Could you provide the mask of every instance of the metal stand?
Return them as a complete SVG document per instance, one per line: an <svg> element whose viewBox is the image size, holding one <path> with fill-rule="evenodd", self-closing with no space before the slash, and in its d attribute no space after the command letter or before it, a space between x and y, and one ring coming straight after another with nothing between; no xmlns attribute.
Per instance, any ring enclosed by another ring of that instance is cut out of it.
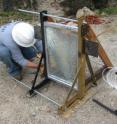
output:
<svg viewBox="0 0 117 124"><path fill-rule="evenodd" d="M45 43L44 28L44 21L47 21L47 17L46 17L42 14L47 14L47 11L44 11L40 12L41 27L42 35L42 39L43 43L42 41L43 47L43 52L40 60L38 66L36 74L32 85L32 89L30 90L30 94L32 94L35 89L40 89L41 88L45 85L49 83L49 79L47 75L47 71L46 58L45 47ZM37 78L39 73L42 61L43 59L44 61L44 70L45 76L43 81L36 85Z"/></svg>
<svg viewBox="0 0 117 124"><path fill-rule="evenodd" d="M39 62L36 74L32 83L32 87L30 91L29 90L31 96L33 94L35 89L38 89L42 87L48 83L50 81L48 80L50 79L46 78L41 82L37 85L36 84L37 79L40 69L43 57L43 53ZM35 87L35 85L36 85L36 86Z"/></svg>
<svg viewBox="0 0 117 124"><path fill-rule="evenodd" d="M112 66L112 64L109 59L100 43L99 44L99 55L102 60L104 63L105 64L104 67L99 70L95 73L93 71L88 55L86 51L85 52L85 47L83 37L81 31L82 33L82 26L84 18L83 16L82 18L78 19L78 39L79 37L78 46L78 58L79 56L78 62L79 60L78 64L79 70L78 69L72 85L71 89L70 89L68 94L63 104L63 105L60 106L60 104L59 104L54 101L41 94L41 96L44 96L44 98L48 99L49 100L57 105L59 105L59 111L61 113L63 113L71 108L78 99L81 100L82 100L87 92L90 86L89 84L93 85L92 84L88 82L93 81L93 84L96 85L96 80L101 76L101 72L103 68L110 66ZM44 27L44 21L47 21L48 19L48 17L51 21L54 20L49 18L52 17L52 15L47 14L47 11L42 11L41 13L33 12L26 11L26 12L34 14L40 14L41 26L42 35L43 47L43 53L40 60L38 65L37 72L34 79L31 90L30 89L30 94L32 94L36 89L40 89L41 88L50 82L53 79L49 79L48 76L47 72L46 57L45 44ZM45 76L43 81L36 85L37 78L39 73L42 61L43 58L44 62ZM92 41L97 42L98 40L95 34L89 25L90 29L86 35L87 39L90 41ZM87 79L84 78L86 78L85 74L86 62L87 64L91 75L92 76ZM75 94L76 95L72 96L71 95L74 90L74 86L76 85L77 79L78 81L78 89ZM69 19L63 18L63 19L71 21L73 20ZM53 16L53 17L57 18L57 16ZM77 21L75 20L73 21L75 22ZM60 18L61 18L63 17L58 17ZM24 13L24 10L23 11Z"/></svg>

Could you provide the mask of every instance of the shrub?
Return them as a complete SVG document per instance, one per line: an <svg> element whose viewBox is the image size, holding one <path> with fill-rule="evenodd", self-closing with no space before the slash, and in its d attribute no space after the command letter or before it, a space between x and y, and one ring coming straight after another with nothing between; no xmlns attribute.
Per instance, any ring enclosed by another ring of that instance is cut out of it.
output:
<svg viewBox="0 0 117 124"><path fill-rule="evenodd" d="M107 7L109 0L65 0L63 1L59 4L63 7L63 9L66 15L75 15L78 9L83 8L85 6L91 9L100 9L106 7Z"/></svg>

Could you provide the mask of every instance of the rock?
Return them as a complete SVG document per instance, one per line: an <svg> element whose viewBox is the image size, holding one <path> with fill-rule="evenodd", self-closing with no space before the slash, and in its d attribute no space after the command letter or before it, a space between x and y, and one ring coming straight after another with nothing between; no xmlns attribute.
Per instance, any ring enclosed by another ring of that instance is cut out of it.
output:
<svg viewBox="0 0 117 124"><path fill-rule="evenodd" d="M103 12L102 11L101 16L107 16L107 13Z"/></svg>
<svg viewBox="0 0 117 124"><path fill-rule="evenodd" d="M96 14L88 8L86 7L81 8L83 9L78 9L77 14L76 12L76 17L77 19L83 16L94 15Z"/></svg>
<svg viewBox="0 0 117 124"><path fill-rule="evenodd" d="M35 111L34 113L33 111L32 116L35 117L36 115Z"/></svg>

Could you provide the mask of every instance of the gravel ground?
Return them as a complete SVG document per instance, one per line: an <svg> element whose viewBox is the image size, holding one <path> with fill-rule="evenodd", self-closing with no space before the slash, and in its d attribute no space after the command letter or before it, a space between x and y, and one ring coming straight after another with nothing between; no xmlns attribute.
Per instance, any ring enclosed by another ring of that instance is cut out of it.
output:
<svg viewBox="0 0 117 124"><path fill-rule="evenodd" d="M73 114L68 118L64 118L58 115L57 112L57 106L41 97L42 96L37 96L32 98L28 98L26 95L28 91L28 89L27 89L22 86L18 84L13 80L11 78L7 73L7 72L6 68L4 64L0 63L0 124L53 124L95 124L117 124L117 120L116 116L110 113L102 108L96 104L92 102L92 97L97 99L101 101L109 106L114 109L117 109L117 91L108 86L101 78L99 81L99 85L96 87L91 90L93 90L93 94L87 102L81 106L77 108ZM117 52L116 54L117 46L117 16L112 16L104 18L106 19L110 19L114 20L110 23L96 26L93 26L93 27L97 33L97 34L106 29L110 28L112 29L110 32L106 33L99 37L99 39L101 43L104 47L114 66L117 66ZM43 89L42 93L43 92L47 95L52 97L53 98L57 99L57 101L62 102L67 92L69 90L61 86L57 86L56 84L52 83ZM24 78L23 82L24 81L30 82L29 83L27 84L31 86L30 81L33 79L33 75L29 75L28 72L33 70L31 70L25 69Z"/></svg>

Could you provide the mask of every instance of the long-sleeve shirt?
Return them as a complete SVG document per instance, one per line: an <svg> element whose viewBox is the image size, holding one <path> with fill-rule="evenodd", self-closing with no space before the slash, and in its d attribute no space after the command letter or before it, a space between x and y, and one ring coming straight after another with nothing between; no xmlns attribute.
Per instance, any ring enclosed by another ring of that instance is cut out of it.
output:
<svg viewBox="0 0 117 124"><path fill-rule="evenodd" d="M26 65L28 61L25 57L24 59L24 57L20 49L20 48L15 42L12 37L12 31L13 27L19 22L12 22L14 23L9 23L0 27L0 45L3 45L8 48L11 54L13 60L17 63L22 66L26 66Z"/></svg>

